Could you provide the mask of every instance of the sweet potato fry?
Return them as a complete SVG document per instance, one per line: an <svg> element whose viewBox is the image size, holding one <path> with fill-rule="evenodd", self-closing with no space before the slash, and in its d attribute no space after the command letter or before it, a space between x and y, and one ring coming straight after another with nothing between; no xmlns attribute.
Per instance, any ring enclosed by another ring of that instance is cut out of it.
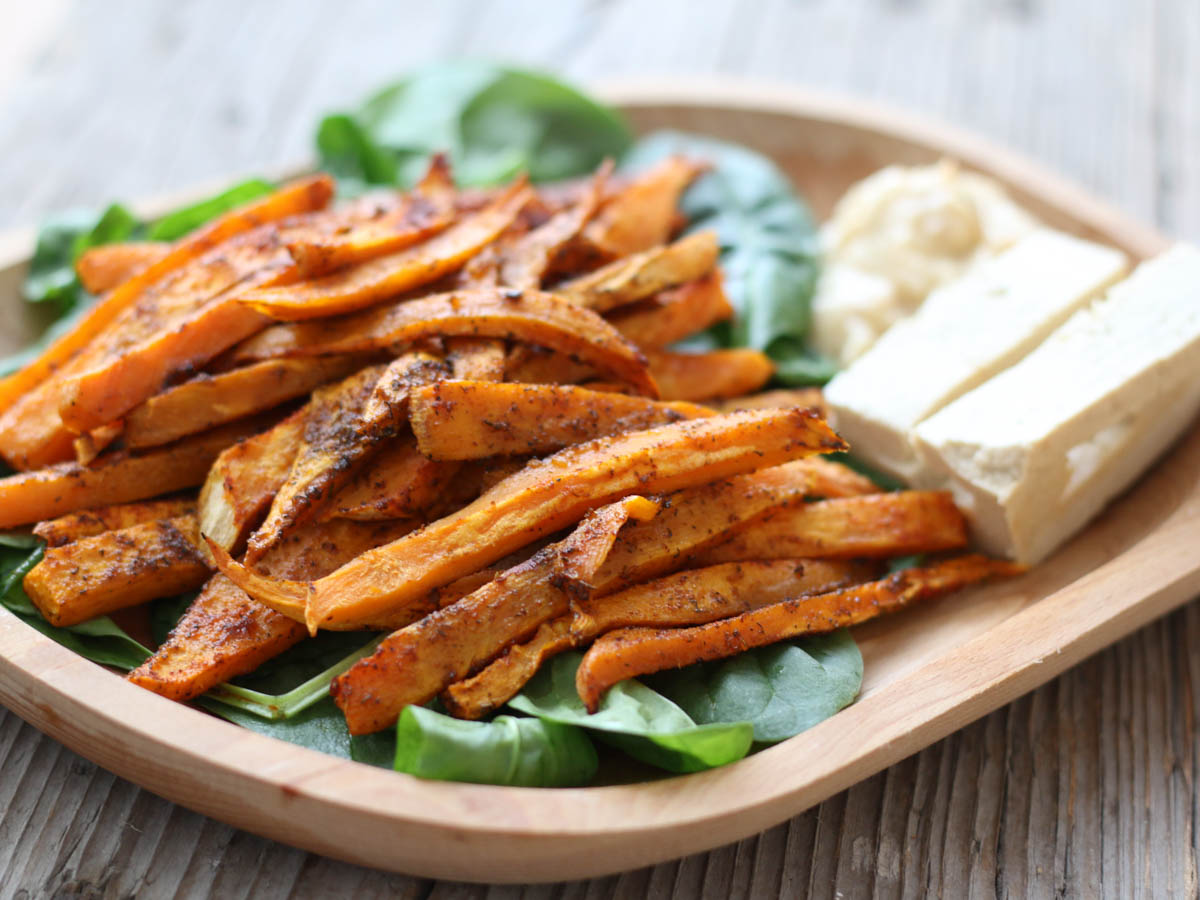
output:
<svg viewBox="0 0 1200 900"><path fill-rule="evenodd" d="M349 231L307 235L288 244L288 248L302 276L308 278L324 275L347 266L357 265L382 256L399 252L428 239L443 231L453 223L456 215L454 186L448 162L443 155L437 154L431 160L429 169L413 191L392 207L382 209L378 216Z"/></svg>
<svg viewBox="0 0 1200 900"><path fill-rule="evenodd" d="M335 384L328 385L315 391L306 409L303 433L286 480L275 494L265 520L248 541L246 557L247 564L254 564L289 531L313 518L338 489L353 475L355 467L366 457L375 441L372 435L363 433L361 411L384 370L381 365L363 370Z"/></svg>
<svg viewBox="0 0 1200 900"><path fill-rule="evenodd" d="M646 351L650 369L659 386L660 396L666 400L699 402L717 398L738 396L757 390L769 380L774 371L774 365L766 355L748 348L737 348L708 351L703 353L678 353L662 350Z"/></svg>
<svg viewBox="0 0 1200 900"><path fill-rule="evenodd" d="M882 580L819 595L780 602L705 625L686 628L629 628L610 632L595 642L585 655L577 673L577 689L588 710L595 711L608 688L620 681L663 670L727 657L779 641L851 626L932 596L947 593L991 577L1017 575L1025 569L1013 563L970 554L922 568L904 570Z"/></svg>
<svg viewBox="0 0 1200 900"><path fill-rule="evenodd" d="M782 389L713 401L710 405L721 412L729 412L747 409L781 408L797 407L815 409L824 417L827 413L821 388Z"/></svg>
<svg viewBox="0 0 1200 900"><path fill-rule="evenodd" d="M457 380L495 382L503 381L505 373L506 353L504 342L500 340L463 337L449 339L446 343L446 361L450 366L453 378Z"/></svg>
<svg viewBox="0 0 1200 900"><path fill-rule="evenodd" d="M264 410L308 393L326 382L343 377L362 365L362 358L351 356L330 356L266 361L212 376L202 375L150 398L132 410L125 419L124 442L131 449L155 446Z"/></svg>
<svg viewBox="0 0 1200 900"><path fill-rule="evenodd" d="M210 570L201 557L198 548L199 535L195 516L147 522L85 538L62 546L47 549L43 558L25 575L24 586L27 594L46 620L57 626L73 625L118 609L197 588L208 578Z"/></svg>
<svg viewBox="0 0 1200 900"><path fill-rule="evenodd" d="M591 180L587 188L573 204L550 217L546 222L524 235L503 253L498 272L500 284L521 289L539 289L556 252L582 231L595 214L604 195L605 186L612 169L612 161L606 161Z"/></svg>
<svg viewBox="0 0 1200 900"><path fill-rule="evenodd" d="M96 246L85 251L76 262L76 271L84 288L90 293L99 295L112 289L165 257L172 249L170 243L158 242L129 242Z"/></svg>
<svg viewBox="0 0 1200 900"><path fill-rule="evenodd" d="M658 402L634 396L594 391L574 386L449 381L428 385L413 391L410 418L421 452L432 459L469 459L508 454L540 455L593 438L649 428L656 425L713 415L710 409L692 404Z"/></svg>
<svg viewBox="0 0 1200 900"><path fill-rule="evenodd" d="M609 319L617 330L642 348L660 348L694 334L733 316L733 309L724 291L721 272L717 269L700 279L660 293L657 297L616 311Z"/></svg>
<svg viewBox="0 0 1200 900"><path fill-rule="evenodd" d="M299 623L254 601L223 575L215 574L206 584L167 638L151 658L125 676L132 682L174 701L188 701L233 678L253 671L261 665L307 637L307 632Z"/></svg>
<svg viewBox="0 0 1200 900"><path fill-rule="evenodd" d="M323 208L333 196L333 181L329 176L322 174L295 182L270 195L225 214L177 242L165 256L123 283L115 290L92 307L74 328L50 345L36 361L10 376L0 380L0 410L4 410L6 421L15 401L62 367L99 334L150 287L230 238L257 227L311 210ZM6 458L10 452L0 443Z"/></svg>
<svg viewBox="0 0 1200 900"><path fill-rule="evenodd" d="M421 453L414 438L407 436L395 440L384 447L338 491L323 514L324 519L337 517L360 520L394 519L410 516L424 516L448 496L456 493L460 463L434 460Z"/></svg>
<svg viewBox="0 0 1200 900"><path fill-rule="evenodd" d="M221 570L255 598L272 606L271 599L306 599L306 622L311 630L362 621L402 610L408 602L455 578L486 565L536 539L571 524L588 511L636 491L643 493L672 491L808 455L844 449L844 443L816 415L800 410L739 413L677 423L578 445L531 464L466 507L405 538L364 555L330 575L311 583L265 579L227 558L216 557Z"/></svg>
<svg viewBox="0 0 1200 900"><path fill-rule="evenodd" d="M637 177L607 201L595 219L585 230L585 237L593 244L614 256L623 256L647 250L666 241L675 227L678 219L678 203L683 190L699 175L707 169L708 165L673 155Z"/></svg>
<svg viewBox="0 0 1200 900"><path fill-rule="evenodd" d="M595 378L597 374L595 369L583 362L568 355L530 344L519 344L509 349L505 366L505 380L513 383L542 384L575 384Z"/></svg>
<svg viewBox="0 0 1200 900"><path fill-rule="evenodd" d="M414 388L448 377L451 373L445 361L434 355L419 350L399 355L383 370L362 409L362 429L374 439L380 439L398 434L407 424L409 416L410 394Z"/></svg>
<svg viewBox="0 0 1200 900"><path fill-rule="evenodd" d="M269 507L272 499L285 482L303 437L306 410L300 410L268 430L230 447L220 454L208 472L199 496L199 520L201 533L217 545L230 552L238 549L250 530ZM203 549L207 558L207 545Z"/></svg>
<svg viewBox="0 0 1200 900"><path fill-rule="evenodd" d="M554 293L578 305L600 312L605 312L620 306L644 299L670 287L699 279L709 273L716 265L719 249L715 233L707 231L691 235L671 244L619 259L593 272L564 282L552 288Z"/></svg>
<svg viewBox="0 0 1200 900"><path fill-rule="evenodd" d="M137 684L176 701L187 701L232 678L247 673L308 636L301 624L252 600L223 575L213 576L154 655L126 677ZM362 523L338 522L302 528L290 535L261 562L265 569L286 577L315 577L325 574L364 550L397 537L417 523Z"/></svg>
<svg viewBox="0 0 1200 900"><path fill-rule="evenodd" d="M196 501L192 496L110 506L67 515L41 522L33 528L33 533L46 542L47 546L53 548L85 538L130 527L134 525L196 514Z"/></svg>
<svg viewBox="0 0 1200 900"><path fill-rule="evenodd" d="M11 396L11 404L0 418L0 453L17 468L24 470L70 459L75 435L107 424L159 389L167 377L187 361L172 348L190 350L210 339L226 346L237 341L246 321L205 320L203 328L191 327L199 303L217 295L238 280L252 275L264 279L269 251L260 245L266 236L277 232L276 226L263 224L325 205L332 193L332 181L325 176L297 183L225 217L180 242L166 257L122 284L92 308L75 328L52 345L37 362L0 383L0 402ZM109 381L121 373L129 373L129 383ZM89 378L82 394L78 379Z"/></svg>
<svg viewBox="0 0 1200 900"><path fill-rule="evenodd" d="M736 531L725 541L698 554L689 561L689 565L698 566L737 561L803 557L846 558L865 557L882 558L963 548L967 542L967 532L964 518L948 492L905 491L826 500L784 510L752 528Z"/></svg>
<svg viewBox="0 0 1200 900"><path fill-rule="evenodd" d="M585 544L596 540L611 546L611 533L620 528L631 511L645 514L644 498L627 498L594 512L565 540L542 549L527 561L510 568L468 596L421 619L389 636L371 655L334 680L330 693L345 715L351 734L371 733L393 724L404 706L429 700L448 684L484 664L510 642L524 636L538 622L528 623L527 605L544 605L562 612L567 609L566 597L553 584L562 549L572 547L574 556L586 553Z"/></svg>
<svg viewBox="0 0 1200 900"><path fill-rule="evenodd" d="M38 522L75 511L146 499L200 485L220 452L261 427L261 422L254 420L236 423L140 454L116 453L103 456L86 468L73 461L0 479L0 528Z"/></svg>
<svg viewBox="0 0 1200 900"><path fill-rule="evenodd" d="M494 711L520 691L546 660L573 647L582 646L613 629L634 626L678 626L702 624L776 602L857 583L874 576L873 568L855 563L815 560L745 563L686 571L596 600L588 597L572 603L573 612L541 625L530 641L515 645L475 675L447 687L441 698L452 715L475 720Z"/></svg>
<svg viewBox="0 0 1200 900"><path fill-rule="evenodd" d="M459 268L511 224L533 195L524 181L517 181L483 210L464 219L425 243L387 256L382 256L341 272L288 286L246 291L239 296L242 303L275 319L296 320L331 316L363 309L375 305L405 292L431 283Z"/></svg>
<svg viewBox="0 0 1200 900"><path fill-rule="evenodd" d="M85 466L89 465L105 450L122 438L124 431L124 423L122 419L78 436L74 439L75 458L78 463Z"/></svg>
<svg viewBox="0 0 1200 900"><path fill-rule="evenodd" d="M519 292L502 289L474 289L410 300L351 316L271 328L241 349L241 358L266 358L283 355L319 355L362 352L404 345L432 337L479 337L514 339L536 344L578 357L589 365L652 396L657 392L640 352L602 318L549 294L530 290Z"/></svg>

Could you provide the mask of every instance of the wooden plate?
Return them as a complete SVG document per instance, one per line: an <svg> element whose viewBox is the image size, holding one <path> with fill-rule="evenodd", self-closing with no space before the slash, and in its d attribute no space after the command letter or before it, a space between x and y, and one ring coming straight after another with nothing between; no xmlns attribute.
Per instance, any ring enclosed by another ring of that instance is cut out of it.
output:
<svg viewBox="0 0 1200 900"><path fill-rule="evenodd" d="M946 599L858 629L867 674L860 701L810 731L731 766L705 773L634 785L562 790L521 789L428 782L348 762L251 733L141 690L47 640L5 612L0 617L0 701L41 729L97 763L171 800L262 835L352 862L433 877L493 881L537 881L601 875L711 848L760 831L830 796L1022 694L1200 592L1200 558L1194 543L1200 528L1200 430L1193 433L1080 538L1023 578ZM624 107L640 130L666 126L691 129L748 143L775 156L823 213L848 184L888 162L926 162L947 154L998 178L1046 221L1145 257L1164 248L1165 239L1024 160L957 131L858 102L795 89L690 84L612 87L605 94ZM18 341L29 326L16 294L19 266L0 270L0 334Z"/></svg>

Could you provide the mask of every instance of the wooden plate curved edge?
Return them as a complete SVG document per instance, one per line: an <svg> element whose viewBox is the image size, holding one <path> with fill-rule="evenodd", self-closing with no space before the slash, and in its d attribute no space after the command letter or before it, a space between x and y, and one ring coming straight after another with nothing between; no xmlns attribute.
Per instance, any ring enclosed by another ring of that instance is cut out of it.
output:
<svg viewBox="0 0 1200 900"><path fill-rule="evenodd" d="M762 830L901 759L1051 678L1106 645L1200 592L1200 569L1192 545L1200 519L1200 433L1193 433L1116 507L1046 564L1023 578L910 614L862 631L869 678L859 702L813 729L737 764L709 772L640 785L563 790L536 790L427 782L337 759L260 736L150 694L62 648L5 612L0 615L0 701L40 729L106 768L184 806L266 836L351 862L438 878L517 882L578 878L619 871L718 846ZM998 177L1047 219L1114 244L1139 257L1159 251L1167 241L1038 167L962 132L859 101L790 88L690 83L611 87L607 92L642 127L722 121L745 142L770 150L780 131L837 138L859 168L898 147L905 162L946 154ZM922 616L939 624L940 645L921 645ZM961 617L965 628L945 630Z"/></svg>

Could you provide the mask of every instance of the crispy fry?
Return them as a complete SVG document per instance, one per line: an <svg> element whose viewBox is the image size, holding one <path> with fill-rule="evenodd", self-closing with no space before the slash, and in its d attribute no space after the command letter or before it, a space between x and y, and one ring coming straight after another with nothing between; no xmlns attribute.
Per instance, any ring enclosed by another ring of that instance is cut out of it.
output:
<svg viewBox="0 0 1200 900"><path fill-rule="evenodd" d="M442 695L443 703L454 716L476 720L492 712L518 693L546 660L573 647L582 646L612 629L633 626L678 626L702 624L772 603L854 584L874 576L874 569L863 564L814 560L754 562L686 571L599 599L586 598L573 602L573 612L541 625L530 641L511 646L504 654L475 675L449 686Z"/></svg>
<svg viewBox="0 0 1200 900"><path fill-rule="evenodd" d="M603 371L653 397L657 391L640 352L601 317L544 292L495 289L474 289L405 301L348 317L274 327L246 344L238 355L243 360L285 355L318 355L361 352L403 345L431 337L471 337L509 338L537 344L576 356L598 370Z"/></svg>
<svg viewBox="0 0 1200 900"><path fill-rule="evenodd" d="M535 345L519 344L509 349L505 366L505 380L509 382L535 384L576 384L594 378L597 374L594 368L566 354L552 351Z"/></svg>
<svg viewBox="0 0 1200 900"><path fill-rule="evenodd" d="M783 510L752 528L736 531L724 542L693 557L688 564L698 566L745 560L811 557L840 558L869 557L882 558L963 548L967 542L966 522L948 492L906 491L827 500Z"/></svg>
<svg viewBox="0 0 1200 900"><path fill-rule="evenodd" d="M551 582L559 567L560 553L569 547L573 556L586 555L586 544L596 541L611 546L612 535L632 513L645 514L647 501L640 497L624 499L594 512L563 542L544 548L527 561L505 571L468 596L388 636L374 653L334 680L330 693L345 715L351 734L371 733L392 724L406 705L426 702L454 680L486 663L502 646L527 634L525 605L545 602L565 612L566 598Z"/></svg>
<svg viewBox="0 0 1200 900"><path fill-rule="evenodd" d="M301 624L253 600L222 575L213 576L153 656L127 676L132 682L174 700L187 701L228 680L251 671L308 636ZM288 537L262 561L262 565L274 573L289 577L311 577L323 575L367 549L392 539L416 526L417 522L361 523L340 522L302 528Z"/></svg>
<svg viewBox="0 0 1200 900"><path fill-rule="evenodd" d="M323 275L348 266L360 264L381 256L402 251L443 231L453 223L456 214L454 186L448 162L442 154L436 154L431 160L429 169L411 193L395 206L382 209L377 217L345 233L313 234L289 243L288 248L302 276L308 278Z"/></svg>
<svg viewBox="0 0 1200 900"><path fill-rule="evenodd" d="M633 431L671 422L714 415L710 409L692 404L661 403L640 397L594 391L572 386L453 381L431 384L413 391L410 419L422 453L433 459L473 459L508 454L540 455L593 438Z"/></svg>
<svg viewBox="0 0 1200 900"><path fill-rule="evenodd" d="M74 439L75 458L78 463L85 466L91 464L103 451L122 438L124 431L124 423L122 419L78 436Z"/></svg>
<svg viewBox="0 0 1200 900"><path fill-rule="evenodd" d="M409 416L410 393L415 388L450 376L450 370L443 359L419 350L397 356L382 372L362 409L362 429L374 439L382 439L399 433L407 424Z"/></svg>
<svg viewBox="0 0 1200 900"><path fill-rule="evenodd" d="M220 452L258 429L262 424L256 420L236 423L140 454L116 453L100 457L92 466L84 467L73 461L0 479L0 528L38 522L75 511L146 499L199 485Z"/></svg>
<svg viewBox="0 0 1200 900"><path fill-rule="evenodd" d="M303 437L306 410L301 410L268 430L229 448L220 454L208 472L199 496L199 515L200 531L205 537L231 553L238 549L250 530L269 507L275 494L284 484ZM203 549L207 558L207 545Z"/></svg>
<svg viewBox="0 0 1200 900"><path fill-rule="evenodd" d="M780 408L796 407L816 409L822 416L828 415L821 388L783 389L763 392L756 394L714 401L709 405L721 412L729 412L747 409Z"/></svg>
<svg viewBox="0 0 1200 900"><path fill-rule="evenodd" d="M554 293L580 306L602 312L649 297L665 289L701 278L716 266L719 248L715 233L704 230L671 244L619 259L593 272L562 283L553 288Z"/></svg>
<svg viewBox="0 0 1200 900"><path fill-rule="evenodd" d="M483 210L461 221L425 243L396 253L374 259L342 272L284 287L246 291L239 296L242 303L276 319L296 320L331 316L354 311L378 304L401 293L429 284L459 268L509 226L532 197L532 192L523 181L517 181Z"/></svg>
<svg viewBox="0 0 1200 900"><path fill-rule="evenodd" d="M192 699L233 678L253 671L261 665L307 637L307 632L299 623L254 601L223 575L215 574L207 583L154 655L126 676L130 681L169 699L182 702Z"/></svg>
<svg viewBox="0 0 1200 900"><path fill-rule="evenodd" d="M761 388L770 378L774 371L774 365L766 355L748 348L737 348L708 351L703 353L677 353L661 350L647 351L648 362L663 399L698 402L718 398L743 395Z"/></svg>
<svg viewBox="0 0 1200 900"><path fill-rule="evenodd" d="M666 241L675 227L679 216L677 207L682 191L709 166L677 155L669 157L636 178L607 201L596 218L585 230L585 236L592 244L615 256L622 256L647 250Z"/></svg>
<svg viewBox="0 0 1200 900"><path fill-rule="evenodd" d="M270 360L211 376L200 376L152 397L133 409L125 419L124 442L131 449L155 446L273 407L285 401L304 395L328 381L345 376L362 365L361 359L353 356L333 356L278 360Z"/></svg>
<svg viewBox="0 0 1200 900"><path fill-rule="evenodd" d="M47 549L43 558L25 575L24 586L27 594L46 620L57 627L73 625L116 610L199 587L209 575L209 569L200 556L198 548L199 535L195 516L187 516L148 522L84 538L62 546Z"/></svg>
<svg viewBox="0 0 1200 900"><path fill-rule="evenodd" d="M958 589L991 577L1017 575L1025 569L1016 564L971 554L920 568L901 571L883 580L810 597L783 601L712 623L688 628L627 628L608 633L595 642L585 655L575 678L580 697L590 711L595 711L607 690L619 681L689 664L720 659L782 640L849 627L885 613L893 612L919 600Z"/></svg>
<svg viewBox="0 0 1200 900"><path fill-rule="evenodd" d="M93 294L99 295L110 290L164 258L172 249L168 242L127 242L91 247L80 256L75 265L76 271L85 290Z"/></svg>
<svg viewBox="0 0 1200 900"><path fill-rule="evenodd" d="M265 520L247 543L246 564L254 564L289 531L313 518L338 489L354 474L354 470L374 447L375 437L364 432L361 423L361 411L384 370L382 365L365 369L339 382L316 390L306 408L303 433L286 480L275 494Z"/></svg>
<svg viewBox="0 0 1200 900"><path fill-rule="evenodd" d="M47 546L53 548L84 538L130 527L134 525L196 514L196 501L192 496L111 506L83 512L74 513L41 522L33 528L33 533L46 542Z"/></svg>
<svg viewBox="0 0 1200 900"><path fill-rule="evenodd" d="M633 492L670 491L816 453L838 450L845 446L822 420L807 412L795 410L742 413L678 423L616 437L597 439L532 463L466 507L389 546L372 551L325 578L309 584L264 579L231 561L220 568L249 593L264 603L274 598L307 598L306 622L311 629L359 621L398 609L437 586L487 564L536 539L578 520L585 512Z"/></svg>
<svg viewBox="0 0 1200 900"><path fill-rule="evenodd" d="M657 297L619 310L610 317L612 324L624 335L642 348L660 348L685 338L733 316L733 308L724 291L722 275L718 269L700 279L660 293Z"/></svg>
<svg viewBox="0 0 1200 900"><path fill-rule="evenodd" d="M323 514L325 518L337 517L361 520L391 519L425 514L438 505L449 495L455 494L461 480L457 478L461 463L434 460L421 453L413 436L405 436L394 441L383 448L336 494Z"/></svg>
<svg viewBox="0 0 1200 900"><path fill-rule="evenodd" d="M661 500L633 495L589 513L571 535L559 545L558 569L557 576L573 596L592 590L591 583L608 557L620 529L627 521L648 522L656 516L661 507Z"/></svg>
<svg viewBox="0 0 1200 900"><path fill-rule="evenodd" d="M246 243L246 232L263 230L268 223L325 206L332 195L332 180L324 174L294 183L269 196L227 214L180 241L165 257L125 282L89 310L78 324L55 342L32 364L0 382L0 452L14 467L24 470L70 459L74 434L64 426L59 407L67 380L104 364L118 353L128 355L131 344L142 338L160 317L159 310L193 309L198 290L204 288L210 294L229 284L233 267L223 259L221 247L225 241ZM74 432L84 432L118 417L120 413L77 425ZM163 381L150 379L155 390Z"/></svg>
<svg viewBox="0 0 1200 900"><path fill-rule="evenodd" d="M461 380L496 382L504 380L506 356L505 344L501 340L460 337L446 341L447 359L454 379Z"/></svg>
<svg viewBox="0 0 1200 900"><path fill-rule="evenodd" d="M499 268L499 280L501 284L520 289L539 289L555 254L579 233L592 218L599 207L612 166L611 161L606 161L589 182L588 186L575 203L550 217L545 223L518 239L513 246L504 252Z"/></svg>

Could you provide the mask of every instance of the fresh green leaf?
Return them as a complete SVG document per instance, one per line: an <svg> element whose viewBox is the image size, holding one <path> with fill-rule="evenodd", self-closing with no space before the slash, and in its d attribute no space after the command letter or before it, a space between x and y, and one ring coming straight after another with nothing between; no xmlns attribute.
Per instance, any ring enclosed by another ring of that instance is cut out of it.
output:
<svg viewBox="0 0 1200 900"><path fill-rule="evenodd" d="M752 722L755 741L769 743L784 740L821 722L852 702L861 688L863 665L861 654L849 632L844 630L756 649L719 662L700 664L656 675L651 684L674 701L698 723Z"/></svg>
<svg viewBox="0 0 1200 900"><path fill-rule="evenodd" d="M543 667L518 696L509 701L510 707L547 721L579 726L596 732L598 738L623 750L641 761L675 772L693 772L725 764L744 757L751 745L754 730L748 723L728 721L720 724L699 724L671 700L635 680L623 681L609 690L596 714L589 714L577 694L574 678L583 654L571 652L559 655Z"/></svg>
<svg viewBox="0 0 1200 900"><path fill-rule="evenodd" d="M598 761L595 750L583 731L570 725L540 719L502 715L489 722L459 720L423 707L409 706L401 713L396 730L395 769L421 778L491 784L533 787L560 787L586 784L596 772Z"/></svg>
<svg viewBox="0 0 1200 900"><path fill-rule="evenodd" d="M31 551L23 547L0 546L0 604L26 623L48 637L91 661L125 670L133 669L149 657L150 651L134 640L105 615L80 624L63 628L52 626L43 619L25 593L22 583L25 575L42 557L44 548L40 545Z"/></svg>
<svg viewBox="0 0 1200 900"><path fill-rule="evenodd" d="M457 62L429 66L378 92L356 112L335 114L322 121L317 133L317 147L322 166L353 186L372 184L412 185L422 175L430 153L448 151L460 183L472 185L498 184L525 170L534 181L554 180L590 172L607 157L619 157L631 144L631 132L619 114L556 80L540 74L478 62Z"/></svg>
<svg viewBox="0 0 1200 900"><path fill-rule="evenodd" d="M214 196L167 214L149 226L146 236L151 241L174 241L220 215L274 190L274 186L264 180L255 178L241 182ZM123 240L124 237L109 240Z"/></svg>
<svg viewBox="0 0 1200 900"><path fill-rule="evenodd" d="M625 169L637 172L677 152L709 161L714 167L688 189L680 203L690 231L714 229L719 237L727 291L738 313L734 324L710 332L718 346L746 346L766 352L778 364L777 379L788 384L824 383L833 373L833 368L806 349L804 342L810 323L811 303L817 282L819 250L817 231L812 216L783 173L768 158L740 146L705 137L669 131L655 133L639 141L621 163Z"/></svg>
<svg viewBox="0 0 1200 900"><path fill-rule="evenodd" d="M39 232L28 274L21 290L27 301L37 303L54 303L58 315L63 315L91 302L92 298L82 288L75 271L75 263L81 254L91 247L129 239L140 226L135 216L122 206L114 204L101 214L77 210L67 212L43 225Z"/></svg>

